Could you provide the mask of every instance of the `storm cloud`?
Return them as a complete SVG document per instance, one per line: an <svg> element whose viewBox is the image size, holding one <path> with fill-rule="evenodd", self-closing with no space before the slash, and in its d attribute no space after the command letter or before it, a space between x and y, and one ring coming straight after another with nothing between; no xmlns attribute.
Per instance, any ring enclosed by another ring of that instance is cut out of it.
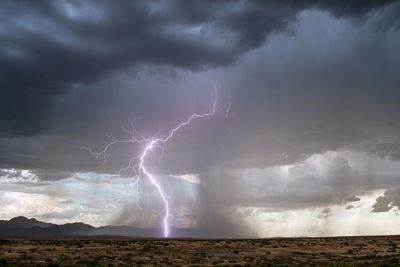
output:
<svg viewBox="0 0 400 267"><path fill-rule="evenodd" d="M373 206L373 212L386 212L396 207L398 208L400 204L400 200L399 196L400 190L398 189L389 189L385 191L383 196L377 197L376 202Z"/></svg>
<svg viewBox="0 0 400 267"><path fill-rule="evenodd" d="M344 2L330 1L321 3L316 1L237 1L233 3L225 1L205 1L201 2L183 1L120 1L116 2L102 1L93 6L88 1L69 1L59 2L45 1L31 3L24 1L4 1L1 5L2 26L0 35L2 47L0 56L2 77L0 82L1 88L1 120L8 123L2 123L1 132L2 136L19 135L29 135L46 132L47 128L46 119L51 111L54 97L67 94L74 84L88 84L98 81L111 74L142 63L165 64L193 70L200 70L232 64L244 53L262 45L270 33L288 30L300 11L311 8L326 10L339 17L362 17L376 9L380 9L394 1L364 1Z"/></svg>
<svg viewBox="0 0 400 267"><path fill-rule="evenodd" d="M30 193L56 196L54 188L62 184L68 194L58 197L56 202L75 206L70 213L86 219L66 181L88 183L101 191L106 183L111 186L132 178L132 173L123 173L120 181L116 177L117 171L129 163L129 158L143 150L143 145L120 145L113 147L106 163L99 168L101 161L87 151L101 151L113 137L124 139L129 137L126 132L135 118L135 128L146 136L163 135L193 112L208 112L212 107L215 83L218 91L217 115L207 120L198 120L163 147L164 155L159 165L156 153L149 157L149 166L160 178L176 208L173 220L177 226L197 227L212 235L233 233L252 236L260 232L249 227L248 216L261 216L264 222L280 222L292 219L291 211L312 210L314 219L333 220L338 212L334 205L349 213L363 208L369 196L378 198L368 208L375 213L388 211L397 206L395 196L400 184L399 176L400 94L400 52L400 4L395 1L319 1L315 0L285 1L173 1L63 1L1 1L0 6L0 179L4 182L3 192L14 191L23 196ZM157 215L137 210L133 202L102 195L103 199L112 199L111 207L122 206L118 217L113 212L111 222L153 227L158 221ZM151 189L144 186L142 197L147 210L160 210L159 204ZM60 207L53 207L48 216L67 218ZM87 206L87 212L105 212L91 201ZM265 218L263 213L287 213ZM229 104L232 108L227 119L224 114ZM14 199L15 195L8 195L3 199Z"/></svg>

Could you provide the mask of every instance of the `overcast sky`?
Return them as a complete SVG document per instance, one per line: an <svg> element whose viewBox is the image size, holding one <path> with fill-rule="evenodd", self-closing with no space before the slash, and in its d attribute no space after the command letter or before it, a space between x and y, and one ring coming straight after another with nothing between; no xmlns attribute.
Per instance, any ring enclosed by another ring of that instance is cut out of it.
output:
<svg viewBox="0 0 400 267"><path fill-rule="evenodd" d="M178 132L171 141L153 150L145 162L163 188L171 207L170 224L175 227L197 228L216 236L221 233L233 236L305 236L384 234L400 234L400 2L387 0L367 1L270 0L266 1L97 1L6 1L0 4L0 220L22 215L56 223L80 221L94 225L123 224L145 227L160 227L163 214L163 204L158 193L146 177L137 178L132 170L118 171L129 164L130 158L141 153L145 144L118 144L111 147L105 164L84 147L99 153L114 138L128 139L131 122L146 137L165 137L171 129L194 113L208 113L212 108L216 83L218 97L215 116L196 120ZM229 106L229 117L224 115Z"/></svg>

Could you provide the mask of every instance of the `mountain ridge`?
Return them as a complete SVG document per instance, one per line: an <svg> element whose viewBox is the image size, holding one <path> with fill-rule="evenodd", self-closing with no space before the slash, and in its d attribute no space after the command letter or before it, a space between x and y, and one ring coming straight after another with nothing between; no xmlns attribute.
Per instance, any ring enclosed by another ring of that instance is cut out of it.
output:
<svg viewBox="0 0 400 267"><path fill-rule="evenodd" d="M65 238L73 236L84 237L88 238L97 236L108 237L115 237L119 238L123 237L130 238L163 238L163 231L159 228L138 228L133 226L123 225L116 226L110 225L95 227L91 225L80 222L61 224L46 223L33 218L27 218L22 216L18 216L8 220L0 220L0 237L11 238L15 237L22 238ZM218 236L208 233L204 230L189 228L170 228L171 238L231 238L232 236L225 234L221 234Z"/></svg>

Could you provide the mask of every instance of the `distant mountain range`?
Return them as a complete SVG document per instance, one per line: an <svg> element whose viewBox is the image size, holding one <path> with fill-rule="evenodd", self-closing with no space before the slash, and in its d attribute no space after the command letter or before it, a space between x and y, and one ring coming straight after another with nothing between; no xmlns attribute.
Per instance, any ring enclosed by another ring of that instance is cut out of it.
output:
<svg viewBox="0 0 400 267"><path fill-rule="evenodd" d="M0 220L0 237L43 238L75 238L79 237L94 238L148 238L159 238L163 237L162 229L153 228L143 229L130 226L107 226L95 227L81 222L69 223L60 225L39 221L34 218L29 219L25 217L20 216L7 220ZM217 236L208 234L205 232L197 229L183 228L172 228L170 230L172 238L227 238L232 236L221 234Z"/></svg>

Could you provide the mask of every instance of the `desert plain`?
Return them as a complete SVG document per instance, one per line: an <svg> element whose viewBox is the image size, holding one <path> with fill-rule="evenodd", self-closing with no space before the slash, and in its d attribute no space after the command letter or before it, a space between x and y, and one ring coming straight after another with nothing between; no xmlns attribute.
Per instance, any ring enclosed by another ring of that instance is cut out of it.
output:
<svg viewBox="0 0 400 267"><path fill-rule="evenodd" d="M0 266L7 266L119 266L123 265L138 266L275 266L400 266L400 236L364 236L360 237L293 238L214 240L155 239L149 240L109 239L55 239L51 240L43 239L0 239Z"/></svg>

